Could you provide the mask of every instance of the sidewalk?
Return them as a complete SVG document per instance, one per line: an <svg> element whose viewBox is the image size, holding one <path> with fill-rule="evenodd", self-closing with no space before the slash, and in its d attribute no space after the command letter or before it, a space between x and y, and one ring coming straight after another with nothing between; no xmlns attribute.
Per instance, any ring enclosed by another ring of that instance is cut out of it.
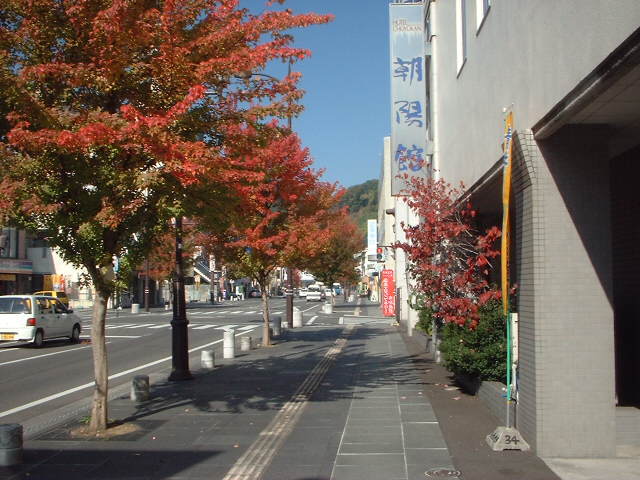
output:
<svg viewBox="0 0 640 480"><path fill-rule="evenodd" d="M271 348L240 352L235 359L221 361L217 350L214 371L199 371L191 365L195 380L177 383L160 382L152 386L152 401L134 405L125 394L109 403L109 418L120 419L129 430L107 440L83 440L70 436L70 430L81 425L80 419L25 440L24 464L19 467L0 469L0 480L104 479L195 480L205 479L244 480L261 478L267 480L413 480L431 478L550 480L559 478L534 454L521 452L491 452L483 438L495 428L495 421L480 402L451 388L446 370L432 363L413 338L403 338L396 327L390 327L387 322L353 326L307 327L286 332L286 337ZM363 307L361 316L379 317L377 306Z"/></svg>

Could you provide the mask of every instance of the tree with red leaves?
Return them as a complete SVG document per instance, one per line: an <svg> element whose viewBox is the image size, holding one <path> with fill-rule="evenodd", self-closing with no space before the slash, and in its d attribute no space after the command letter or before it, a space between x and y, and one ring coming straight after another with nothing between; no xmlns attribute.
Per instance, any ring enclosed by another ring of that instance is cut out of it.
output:
<svg viewBox="0 0 640 480"><path fill-rule="evenodd" d="M362 250L363 240L362 235L357 226L350 217L346 208L330 212L321 223L316 223L305 231L306 243L314 248L306 248L303 264L305 270L314 275L315 278L330 287L336 282L340 282L344 284L350 284L356 282L358 278L356 271L357 262L355 255Z"/></svg>
<svg viewBox="0 0 640 480"><path fill-rule="evenodd" d="M226 138L236 132L239 124L256 126L273 117L284 118L297 112L301 93L296 87L297 75L293 74L280 81L266 77L248 76L246 72L259 72L273 59L292 63L309 55L307 50L292 47L289 29L327 22L331 17L312 14L293 15L290 10L266 10L256 16L239 7L239 0L5 0L0 12L0 112L7 112L0 126L0 212L21 227L40 231L67 261L87 269L96 292L92 322L92 341L96 387L93 400L90 430L97 433L107 427L108 372L104 332L107 301L114 289L113 256L143 258L157 235L166 230L169 218L184 215L198 186L206 180L210 192L234 195L227 183Z"/></svg>
<svg viewBox="0 0 640 480"><path fill-rule="evenodd" d="M460 205L459 201L464 191L463 187L455 188L443 180L423 179L411 179L407 200L408 205L420 219L419 225L411 226L403 225L407 240L396 245L407 253L409 272L416 282L416 288L422 295L425 307L431 311L433 316L443 321L475 328L479 319L479 308L491 299L500 297L499 290L492 288L487 281L492 260L500 254L495 244L500 235L500 230L495 226L482 233L477 232L473 226L476 213L469 202Z"/></svg>
<svg viewBox="0 0 640 480"><path fill-rule="evenodd" d="M337 199L335 185L319 181L320 173L310 168L312 162L308 149L303 149L297 136L274 122L259 129L247 126L239 127L235 134L229 136L228 159L236 173L233 190L240 193L237 201L225 206L226 222L221 222L217 215L212 222L205 213L213 210L202 208L204 215L200 219L201 227L211 235L203 243L238 275L253 278L261 288L263 307L263 346L270 346L268 288L270 276L277 267L285 266L298 267L301 251L308 252L312 245L301 246L300 239L312 225L317 225L328 210L334 206ZM318 237L326 234L318 231Z"/></svg>

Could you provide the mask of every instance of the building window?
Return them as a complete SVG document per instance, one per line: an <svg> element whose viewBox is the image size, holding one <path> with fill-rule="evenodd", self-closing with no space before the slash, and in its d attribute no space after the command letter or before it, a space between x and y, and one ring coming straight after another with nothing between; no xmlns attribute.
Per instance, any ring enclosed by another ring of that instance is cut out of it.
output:
<svg viewBox="0 0 640 480"><path fill-rule="evenodd" d="M17 247L18 233L15 228L4 228L0 230L0 258L17 258L18 254Z"/></svg>
<svg viewBox="0 0 640 480"><path fill-rule="evenodd" d="M457 72L459 74L467 58L467 38L466 27L467 23L466 4L466 0L456 0L456 23L457 45Z"/></svg>
<svg viewBox="0 0 640 480"><path fill-rule="evenodd" d="M485 19L490 9L491 5L491 0L476 0L476 21L477 31L479 31L484 22Z"/></svg>

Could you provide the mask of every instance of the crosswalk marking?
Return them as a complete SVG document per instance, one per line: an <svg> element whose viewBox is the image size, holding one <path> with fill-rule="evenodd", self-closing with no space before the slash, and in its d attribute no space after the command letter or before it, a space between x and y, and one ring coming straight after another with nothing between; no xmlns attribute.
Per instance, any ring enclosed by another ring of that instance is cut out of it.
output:
<svg viewBox="0 0 640 480"><path fill-rule="evenodd" d="M104 327L108 329L111 328L124 328L129 327L134 325L136 324L132 324L118 325L109 324Z"/></svg>
<svg viewBox="0 0 640 480"><path fill-rule="evenodd" d="M249 326L245 326L238 329L238 331L243 331L257 328L259 326L257 325L247 325Z"/></svg>
<svg viewBox="0 0 640 480"><path fill-rule="evenodd" d="M167 328L172 326L168 323L166 324L164 324L151 326L148 328L154 329Z"/></svg>
<svg viewBox="0 0 640 480"><path fill-rule="evenodd" d="M208 324L210 325L205 325L193 326L192 329L196 330L212 328L217 326L218 325Z"/></svg>
<svg viewBox="0 0 640 480"><path fill-rule="evenodd" d="M122 328L132 329L136 328L151 327L155 325L156 324L140 324L136 325L123 327Z"/></svg>
<svg viewBox="0 0 640 480"><path fill-rule="evenodd" d="M233 329L239 326L237 325L226 325L224 326L217 327L214 329L219 330L224 330Z"/></svg>

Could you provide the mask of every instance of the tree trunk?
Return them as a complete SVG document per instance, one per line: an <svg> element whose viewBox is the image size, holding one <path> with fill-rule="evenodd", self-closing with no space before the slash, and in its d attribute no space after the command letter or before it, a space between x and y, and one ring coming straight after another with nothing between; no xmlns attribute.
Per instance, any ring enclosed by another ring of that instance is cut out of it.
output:
<svg viewBox="0 0 640 480"><path fill-rule="evenodd" d="M263 330L262 343L263 347L267 347L271 346L270 325L269 306L267 290L267 282L260 283L260 288L262 292L263 318Z"/></svg>
<svg viewBox="0 0 640 480"><path fill-rule="evenodd" d="M97 433L103 431L107 428L108 368L105 335L105 321L107 306L109 295L104 293L100 289L96 289L96 298L93 306L91 335L95 382L95 387L92 404L90 427L91 433Z"/></svg>

